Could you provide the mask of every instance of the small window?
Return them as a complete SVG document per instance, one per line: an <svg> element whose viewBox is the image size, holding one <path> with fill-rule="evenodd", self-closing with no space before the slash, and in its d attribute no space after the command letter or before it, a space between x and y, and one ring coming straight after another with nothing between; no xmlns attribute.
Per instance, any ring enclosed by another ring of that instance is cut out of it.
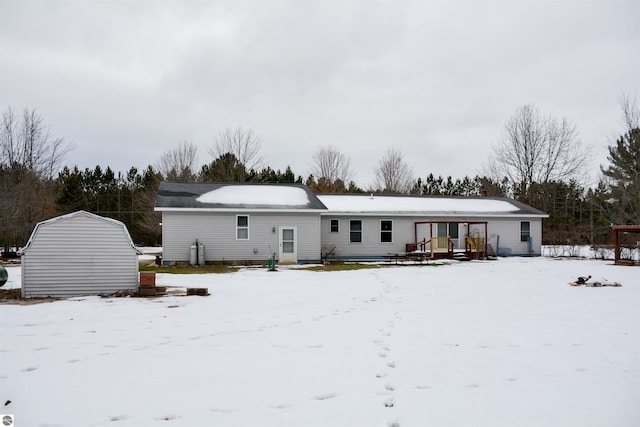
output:
<svg viewBox="0 0 640 427"><path fill-rule="evenodd" d="M393 222L390 220L381 220L380 225L380 241L383 243L391 243L392 241L392 234Z"/></svg>
<svg viewBox="0 0 640 427"><path fill-rule="evenodd" d="M362 221L360 220L350 220L350 243L358 243L362 242Z"/></svg>
<svg viewBox="0 0 640 427"><path fill-rule="evenodd" d="M249 240L249 217L244 215L238 215L236 221L237 222L236 227L236 236L237 240Z"/></svg>
<svg viewBox="0 0 640 427"><path fill-rule="evenodd" d="M528 221L522 221L520 224L520 234L521 234L520 238L521 242L525 242L529 240L530 236L530 222Z"/></svg>
<svg viewBox="0 0 640 427"><path fill-rule="evenodd" d="M338 233L339 231L339 220L337 219L331 219L330 222L330 232L333 233Z"/></svg>

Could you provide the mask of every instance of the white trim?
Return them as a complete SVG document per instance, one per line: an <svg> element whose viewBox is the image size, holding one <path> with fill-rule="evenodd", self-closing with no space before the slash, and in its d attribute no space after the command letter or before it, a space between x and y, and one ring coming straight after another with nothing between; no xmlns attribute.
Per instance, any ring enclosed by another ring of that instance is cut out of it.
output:
<svg viewBox="0 0 640 427"><path fill-rule="evenodd" d="M529 237L530 239L532 234L531 231L531 221L529 221L523 220L519 222L519 242L523 243L528 241ZM522 240L523 231L522 228L522 224L524 223L528 223L528 229L527 238L526 240Z"/></svg>
<svg viewBox="0 0 640 427"><path fill-rule="evenodd" d="M279 262L284 263L298 263L297 249L298 243L298 235L297 226L279 226ZM285 239L284 241L283 230L293 230L293 252L285 252L284 247Z"/></svg>
<svg viewBox="0 0 640 427"><path fill-rule="evenodd" d="M360 245L364 243L364 221L361 219L349 219L349 228L348 232L349 232L348 242L349 244L353 244ZM351 234L352 232L351 227L351 223L354 221L359 221L360 223L360 241L352 241L351 238Z"/></svg>
<svg viewBox="0 0 640 427"><path fill-rule="evenodd" d="M236 240L240 240L244 241L246 240L250 240L250 217L247 213L247 215L243 214L237 214L235 217L235 228L236 232L235 234ZM246 227L242 227L238 225L238 218L240 217L246 217L247 219L247 223ZM245 238L239 238L238 235L238 231L242 229L242 230L246 229L247 231L247 237Z"/></svg>
<svg viewBox="0 0 640 427"><path fill-rule="evenodd" d="M394 228L393 219L387 218L381 218L379 221L379 243L382 244L393 244L394 242L394 238L393 234ZM391 229L392 230L388 231L382 229L382 222L385 221L391 222ZM383 232L387 233L391 233L391 240L387 242L382 240L382 234Z"/></svg>
<svg viewBox="0 0 640 427"><path fill-rule="evenodd" d="M484 213L450 212L444 212L440 213L436 212L329 212L320 214L324 217L329 216L352 216L375 217L412 217L437 218L511 218L509 219L518 218L548 218L550 215L522 214L506 214ZM452 223L456 221L448 221Z"/></svg>
<svg viewBox="0 0 640 427"><path fill-rule="evenodd" d="M159 212L217 212L226 213L230 212L273 213L295 213L299 214L312 213L327 213L326 209L280 209L258 208L245 208L241 207L235 208L190 208L168 207L154 207L154 211Z"/></svg>

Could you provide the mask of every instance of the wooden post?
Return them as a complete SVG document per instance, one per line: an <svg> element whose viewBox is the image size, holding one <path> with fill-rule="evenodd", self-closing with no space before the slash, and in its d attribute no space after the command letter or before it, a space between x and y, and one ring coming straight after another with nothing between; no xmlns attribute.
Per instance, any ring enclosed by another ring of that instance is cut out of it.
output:
<svg viewBox="0 0 640 427"><path fill-rule="evenodd" d="M620 260L620 256L619 237L619 230L614 227L613 226L614 236L614 264L619 264Z"/></svg>

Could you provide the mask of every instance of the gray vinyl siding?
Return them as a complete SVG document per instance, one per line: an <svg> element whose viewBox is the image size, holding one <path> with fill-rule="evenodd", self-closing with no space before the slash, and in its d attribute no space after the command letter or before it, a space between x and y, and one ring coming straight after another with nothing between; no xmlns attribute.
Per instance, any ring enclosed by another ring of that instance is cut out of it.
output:
<svg viewBox="0 0 640 427"><path fill-rule="evenodd" d="M405 253L406 243L415 243L415 222L468 222L487 221L487 234L488 242L496 250L499 236L500 250L506 255L528 255L528 242L520 242L520 221L529 221L531 225L532 247L533 251L530 255L540 255L541 251L542 222L541 218L491 218L487 219L475 218L436 217L432 218L395 216L357 216L324 214L321 220L321 237L323 253L333 248L332 256L339 258L378 258L393 254ZM349 242L350 232L349 224L350 220L362 220L362 242L358 243ZM393 220L392 243L382 243L380 237L380 220ZM330 232L330 223L333 218L339 220L339 233ZM466 232L465 228L460 226L459 234L461 243L460 247L464 248L464 239ZM478 229L484 236L484 226L477 225ZM428 234L429 226L425 225ZM434 236L436 231L434 226Z"/></svg>
<svg viewBox="0 0 640 427"><path fill-rule="evenodd" d="M490 231L490 236L493 229L493 237L490 241L496 251L497 250L499 255L541 255L542 224L542 220L538 218L520 218L516 219L502 219L493 221L490 225L494 225ZM528 253L528 242L520 242L520 223L523 221L530 221L530 234L532 241L532 252ZM499 236L499 241L496 237Z"/></svg>
<svg viewBox="0 0 640 427"><path fill-rule="evenodd" d="M196 239L205 246L205 262L266 261L275 252L277 258L279 251L279 226L297 226L297 256L299 262L320 261L320 218L318 213L276 213L262 212L256 213L239 211L235 212L186 212L164 211L163 216L163 262L182 262L189 261L190 247ZM236 239L236 215L249 215L249 239L245 240Z"/></svg>
<svg viewBox="0 0 640 427"><path fill-rule="evenodd" d="M22 253L22 296L26 297L95 295L112 293L122 290L136 291L138 286L138 269L137 252L132 245L130 238L123 225L93 216L78 215L58 220L39 224L34 231L29 244Z"/></svg>

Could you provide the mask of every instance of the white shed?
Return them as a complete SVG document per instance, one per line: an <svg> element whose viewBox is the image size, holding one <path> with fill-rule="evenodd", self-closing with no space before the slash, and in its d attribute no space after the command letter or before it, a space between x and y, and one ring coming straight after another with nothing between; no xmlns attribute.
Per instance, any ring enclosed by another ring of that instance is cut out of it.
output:
<svg viewBox="0 0 640 427"><path fill-rule="evenodd" d="M36 225L25 247L21 250L22 268L22 297L69 296L108 294L123 290L138 291L138 255L142 253L134 246L126 226L122 222L83 211L79 211L40 222Z"/></svg>

